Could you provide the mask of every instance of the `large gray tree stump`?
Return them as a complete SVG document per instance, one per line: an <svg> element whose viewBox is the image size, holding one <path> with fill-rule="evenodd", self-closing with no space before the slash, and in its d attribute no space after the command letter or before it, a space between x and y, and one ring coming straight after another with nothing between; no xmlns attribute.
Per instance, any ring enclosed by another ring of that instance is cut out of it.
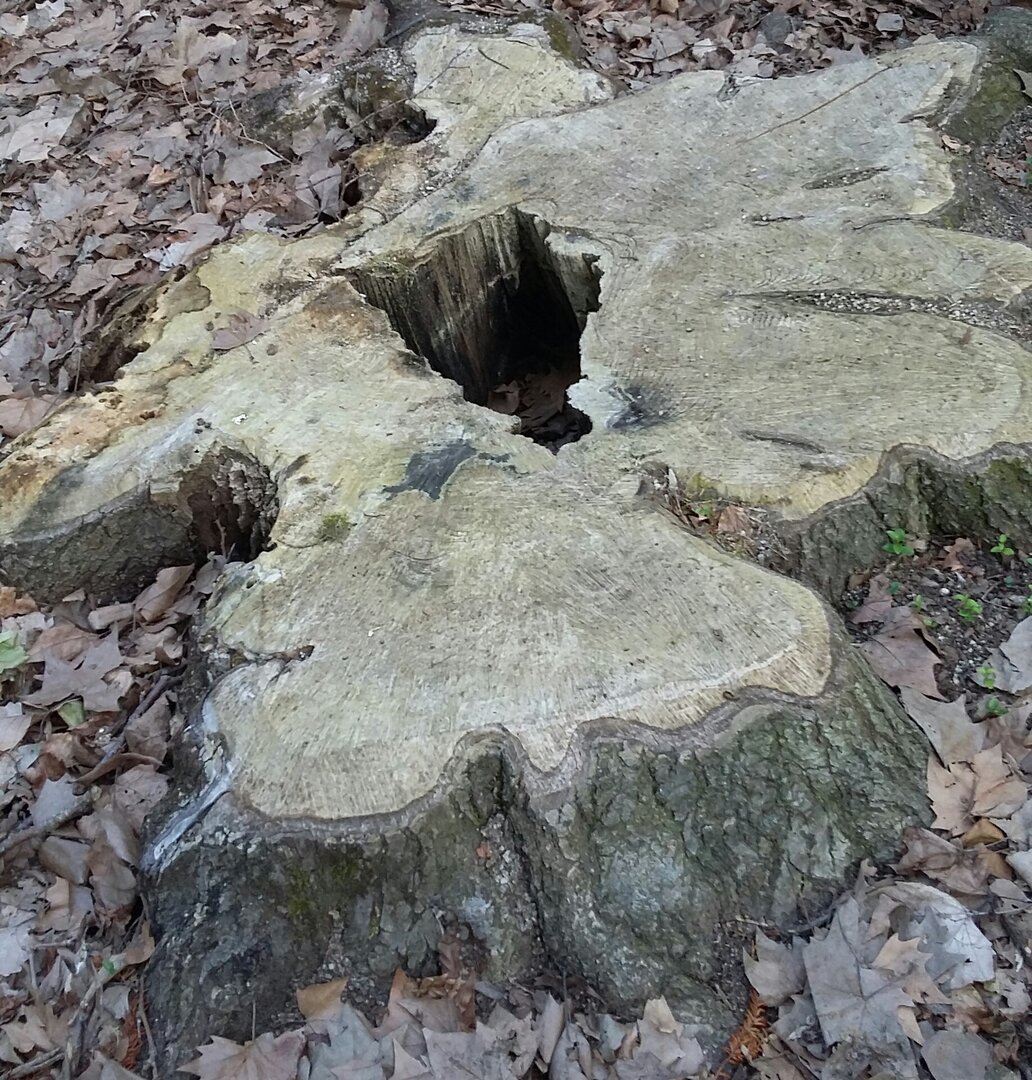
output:
<svg viewBox="0 0 1032 1080"><path fill-rule="evenodd" d="M9 579L45 599L82 585L115 593L168 565L223 547L247 560L228 572L197 628L192 729L198 750L150 843L150 890L160 942L149 997L171 1060L213 1032L240 1036L287 1005L293 985L346 973L356 994L382 992L395 965L426 966L443 924L465 922L483 944L491 977L516 975L546 963L584 974L619 1008L656 993L717 1027L734 1019L712 987L735 999L736 952L755 920L779 920L826 898L860 857L890 852L902 825L924 817L922 740L851 650L839 622L814 590L694 538L642 490L642 476L659 465L772 511L803 577L828 584L878 555L884 527L998 523L1027 534L1030 355L1006 329L1006 306L1032 283L1030 248L935 226L927 216L953 199L954 178L932 118L970 84L979 53L973 44L936 44L799 78L729 87L719 73L698 73L625 98L551 51L543 32L527 27L475 40L450 27L420 34L405 47L417 73L413 101L437 126L421 144L365 152L380 185L342 228L292 244L254 234L219 248L202 266L160 292L127 349L136 353L113 385L70 402L0 464L0 565ZM550 366L563 376L580 437L553 454L484 406L494 385ZM265 320L265 331L229 351L213 351L212 331L241 313Z"/></svg>

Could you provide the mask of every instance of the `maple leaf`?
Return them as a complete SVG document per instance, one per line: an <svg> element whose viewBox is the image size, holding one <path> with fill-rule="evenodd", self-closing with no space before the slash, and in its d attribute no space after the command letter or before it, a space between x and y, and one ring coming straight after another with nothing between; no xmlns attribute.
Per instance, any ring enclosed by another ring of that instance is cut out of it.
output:
<svg viewBox="0 0 1032 1080"><path fill-rule="evenodd" d="M1015 775L1011 767L1003 760L1001 748L997 745L981 751L975 755L972 765L976 777L972 801L972 812L977 816L1004 818L1017 810L1025 803L1028 793L1027 785Z"/></svg>
<svg viewBox="0 0 1032 1080"><path fill-rule="evenodd" d="M929 797L936 815L932 828L944 830L957 837L962 834L974 823L971 809L974 797L975 776L970 766L963 763L954 763L945 769L929 757L927 779Z"/></svg>
<svg viewBox="0 0 1032 1080"><path fill-rule="evenodd" d="M294 1080L301 1054L305 1046L305 1037L301 1031L289 1031L277 1037L267 1033L243 1045L218 1036L213 1036L209 1044L198 1048L199 1056L181 1067L180 1071L193 1073L202 1080Z"/></svg>
<svg viewBox="0 0 1032 1080"><path fill-rule="evenodd" d="M898 977L863 962L862 935L859 907L851 897L836 912L832 925L825 938L812 940L804 947L803 958L811 993L824 1039L828 1045L847 1040L874 1047L896 1044L903 1037L896 1011L901 1006L911 1006L915 1002L903 991Z"/></svg>
<svg viewBox="0 0 1032 1080"><path fill-rule="evenodd" d="M747 978L767 1006L778 1006L803 989L806 978L801 953L801 942L797 938L790 946L770 940L761 930L757 930L755 938L756 959L743 950L743 963Z"/></svg>

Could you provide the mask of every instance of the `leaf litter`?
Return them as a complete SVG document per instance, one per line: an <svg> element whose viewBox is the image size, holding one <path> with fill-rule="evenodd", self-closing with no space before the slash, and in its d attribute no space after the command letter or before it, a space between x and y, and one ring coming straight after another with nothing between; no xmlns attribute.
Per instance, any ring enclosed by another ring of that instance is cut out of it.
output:
<svg viewBox="0 0 1032 1080"><path fill-rule="evenodd" d="M174 707L184 651L183 634L225 560L216 556L197 574L192 566L167 568L129 604L101 607L80 591L47 610L9 588L0 588L0 962L0 1073L19 1076L127 1077L148 1057L138 972L154 948L139 901L137 878L142 821L166 793L165 759L181 724ZM89 629L105 609L101 633ZM162 636L164 651L154 649L154 637Z"/></svg>

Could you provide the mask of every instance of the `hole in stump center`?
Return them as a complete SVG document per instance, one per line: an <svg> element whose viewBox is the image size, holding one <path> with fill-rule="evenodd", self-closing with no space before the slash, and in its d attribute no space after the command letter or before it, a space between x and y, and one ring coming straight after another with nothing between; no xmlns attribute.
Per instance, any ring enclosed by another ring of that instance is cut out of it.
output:
<svg viewBox="0 0 1032 1080"><path fill-rule="evenodd" d="M545 222L513 210L474 222L461 231L441 238L429 253L409 262L386 260L349 272L349 279L368 301L384 310L392 324L411 350L424 358L435 371L461 385L466 400L518 418L520 433L555 452L591 431L591 418L570 404L567 389L582 377L579 342L588 314L598 310L601 273L592 254L557 251L545 242L550 230Z"/></svg>

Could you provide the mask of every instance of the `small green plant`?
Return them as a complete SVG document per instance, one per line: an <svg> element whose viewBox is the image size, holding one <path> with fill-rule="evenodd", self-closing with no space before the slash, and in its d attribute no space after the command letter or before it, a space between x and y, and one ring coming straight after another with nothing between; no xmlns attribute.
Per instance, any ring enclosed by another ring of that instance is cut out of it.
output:
<svg viewBox="0 0 1032 1080"><path fill-rule="evenodd" d="M0 633L0 679L9 671L17 670L28 661L28 654L19 642L14 631Z"/></svg>
<svg viewBox="0 0 1032 1080"><path fill-rule="evenodd" d="M911 601L911 607L916 611L921 612L926 606L926 601L922 594L916 594Z"/></svg>
<svg viewBox="0 0 1032 1080"><path fill-rule="evenodd" d="M973 598L966 594L956 594L955 598L957 602L957 613L960 618L969 623L973 623L982 615L983 607L981 603Z"/></svg>
<svg viewBox="0 0 1032 1080"><path fill-rule="evenodd" d="M1011 557L1015 555L1015 550L1009 545L1007 534L1003 533L998 535L997 542L990 549L991 553L1005 557Z"/></svg>
<svg viewBox="0 0 1032 1080"><path fill-rule="evenodd" d="M913 556L916 550L909 544L907 534L904 529L896 528L885 531L889 541L882 545L883 549L891 554L899 556Z"/></svg>
<svg viewBox="0 0 1032 1080"><path fill-rule="evenodd" d="M977 669L976 673L981 685L990 690L994 689L996 677L995 671L989 664L984 664Z"/></svg>
<svg viewBox="0 0 1032 1080"><path fill-rule="evenodd" d="M984 703L984 709L987 716L994 717L999 717L1004 715L1008 712L1008 708L996 697L992 696Z"/></svg>
<svg viewBox="0 0 1032 1080"><path fill-rule="evenodd" d="M900 582L896 581L891 581L887 589L890 596L894 597L898 595L902 587Z"/></svg>
<svg viewBox="0 0 1032 1080"><path fill-rule="evenodd" d="M1022 610L1025 615L1032 615L1032 584L1029 587L1029 594L1025 599L1022 606Z"/></svg>

